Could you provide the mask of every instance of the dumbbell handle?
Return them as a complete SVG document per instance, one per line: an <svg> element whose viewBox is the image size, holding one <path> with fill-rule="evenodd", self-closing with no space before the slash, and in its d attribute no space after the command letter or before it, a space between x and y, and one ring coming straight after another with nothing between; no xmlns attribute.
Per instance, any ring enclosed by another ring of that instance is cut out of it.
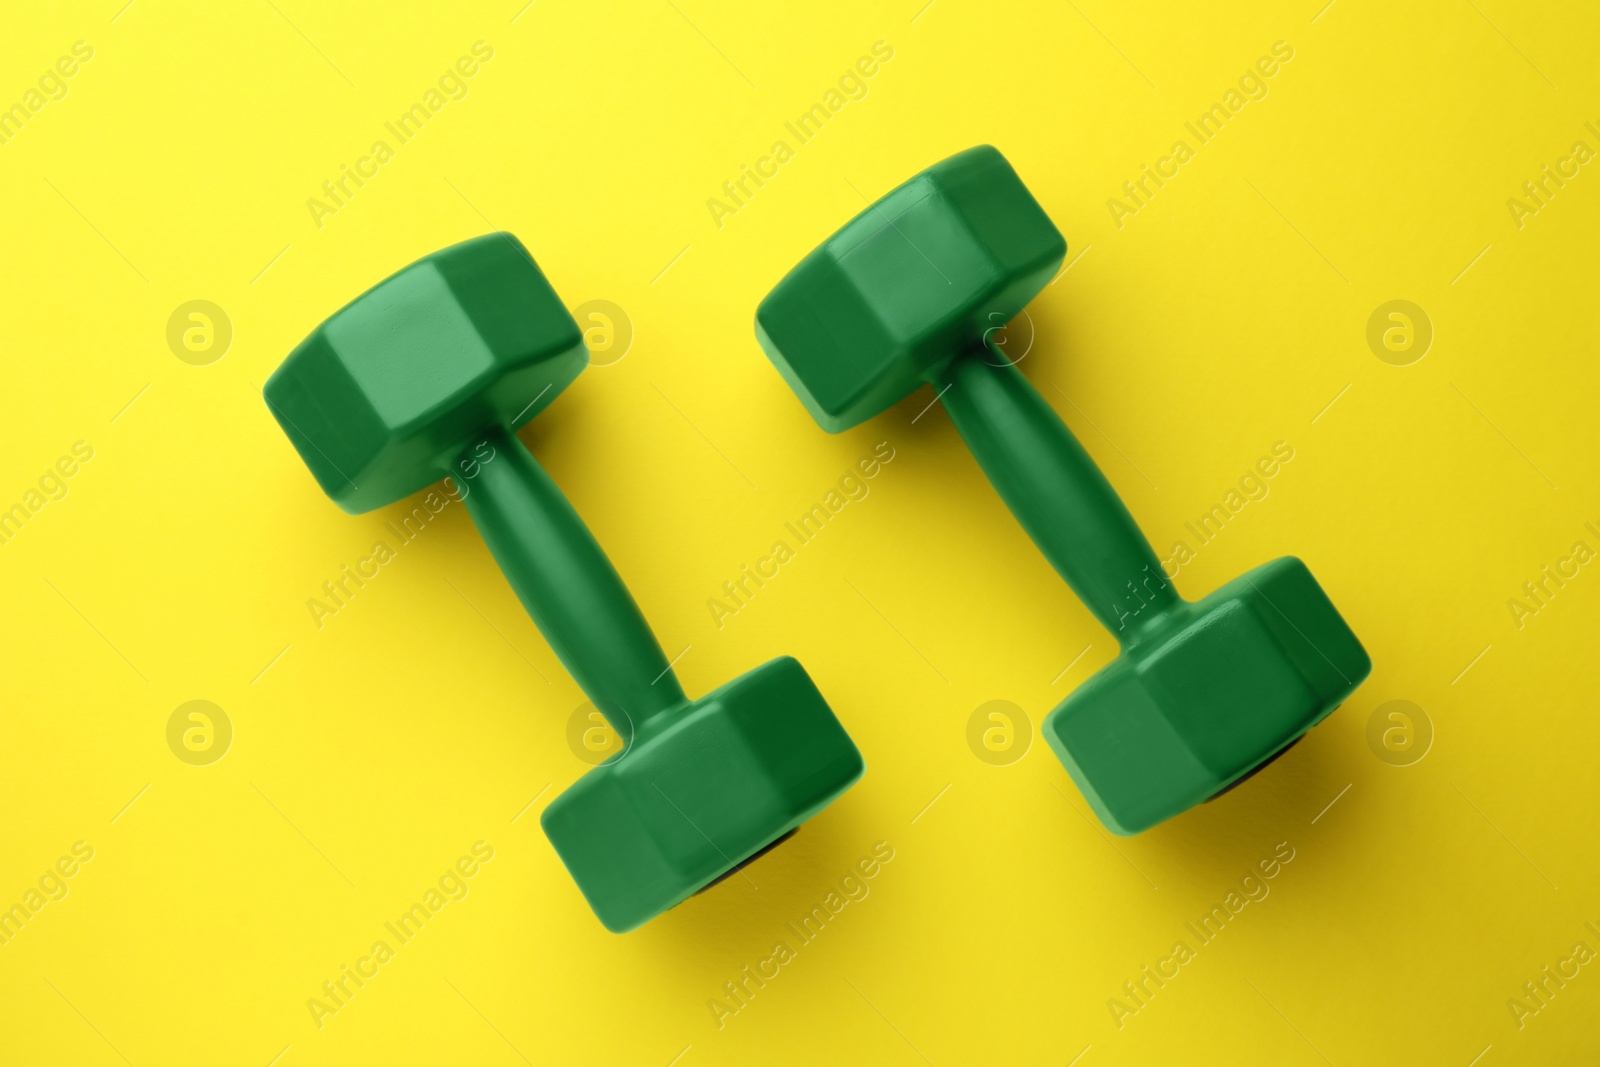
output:
<svg viewBox="0 0 1600 1067"><path fill-rule="evenodd" d="M630 743L636 728L655 715L684 704L686 697L645 618L608 558L562 492L513 433L499 427L486 436L494 457L484 462L481 444L469 449L451 475L462 484L469 513L516 594L567 670L626 742ZM476 463L477 473L468 480L461 475Z"/></svg>
<svg viewBox="0 0 1600 1067"><path fill-rule="evenodd" d="M1046 558L1096 616L1125 647L1169 608L1181 602L1153 550L1110 484L1060 418L1008 359L994 349L983 345L956 357L942 368L934 382L946 410L994 487Z"/></svg>

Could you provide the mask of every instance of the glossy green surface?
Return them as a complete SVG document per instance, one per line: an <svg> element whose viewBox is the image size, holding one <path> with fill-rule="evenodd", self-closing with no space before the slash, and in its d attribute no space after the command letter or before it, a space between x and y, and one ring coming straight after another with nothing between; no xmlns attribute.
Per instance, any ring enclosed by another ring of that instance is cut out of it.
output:
<svg viewBox="0 0 1600 1067"><path fill-rule="evenodd" d="M799 663L785 656L758 667L699 700L680 704L640 724L624 754L590 771L547 806L540 819L543 828L602 922L612 931L627 931L692 894L814 815L862 776L863 758Z"/></svg>
<svg viewBox="0 0 1600 1067"><path fill-rule="evenodd" d="M498 426L485 431L483 440L464 454L478 467L474 479L460 479L467 509L514 591L570 674L625 740L633 736L638 726L686 703L685 695L651 629L611 563L569 502L516 435Z"/></svg>
<svg viewBox="0 0 1600 1067"><path fill-rule="evenodd" d="M1367 654L1302 561L1285 556L1256 568L1198 601L1147 612L1151 619L1118 658L1069 695L1046 719L1042 733L1106 826L1119 834L1135 834L1212 797L1277 754L1334 710L1371 671Z"/></svg>
<svg viewBox="0 0 1600 1067"><path fill-rule="evenodd" d="M490 426L520 427L551 402L588 364L581 332L522 244L511 234L485 235L436 252L392 275L322 322L269 378L263 391L269 407L326 493L348 512L359 513L397 501L441 479L445 465Z"/></svg>
<svg viewBox="0 0 1600 1067"><path fill-rule="evenodd" d="M588 358L577 326L521 244L508 234L491 234L445 249L402 270L338 311L297 348L266 384L266 402L327 494L352 513L384 505L449 476L514 590L567 669L626 741L623 754L592 770L546 807L540 823L598 917L612 931L630 930L703 888L819 812L863 774L862 757L800 664L787 657L765 663L698 701L687 698L630 593L571 505L514 433L580 372Z"/></svg>
<svg viewBox="0 0 1600 1067"><path fill-rule="evenodd" d="M852 220L783 279L757 310L757 335L763 348L823 428L837 432L881 411L923 384L931 384L994 487L1054 567L1122 645L1122 654L1055 709L1043 724L1045 737L1107 827L1134 834L1209 798L1269 760L1335 708L1371 671L1367 654L1301 561L1288 557L1266 564L1193 604L1180 598L1121 500L1055 412L988 339L1053 277L1065 255L1065 241L1000 153L986 146L960 153L909 180Z"/></svg>
<svg viewBox="0 0 1600 1067"><path fill-rule="evenodd" d="M953 355L1013 317L1053 277L1065 254L1065 241L1002 156L990 147L963 152L912 178L867 209L809 255L759 304L756 333L764 350L824 429L835 433L876 415L917 389Z"/></svg>
<svg viewBox="0 0 1600 1067"><path fill-rule="evenodd" d="M945 364L935 381L943 405L990 480L1045 556L1102 623L1121 639L1125 631L1149 620L1140 604L1164 607L1178 601L1153 550L1097 466L1045 401L1017 369L997 353L980 345Z"/></svg>

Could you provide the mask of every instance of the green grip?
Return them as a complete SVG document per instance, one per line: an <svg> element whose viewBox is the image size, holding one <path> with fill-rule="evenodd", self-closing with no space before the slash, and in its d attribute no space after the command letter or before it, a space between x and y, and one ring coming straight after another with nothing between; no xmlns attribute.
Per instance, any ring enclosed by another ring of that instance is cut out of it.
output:
<svg viewBox="0 0 1600 1067"><path fill-rule="evenodd" d="M934 383L944 407L996 490L1050 563L1119 642L1127 644L1179 600L1156 555L1115 491L1057 414L1004 355L984 345L959 356L942 367Z"/></svg>
<svg viewBox="0 0 1600 1067"><path fill-rule="evenodd" d="M687 699L660 646L637 605L608 558L562 492L513 433L498 427L485 438L494 455L485 462L479 443L452 468L452 476L464 485L467 509L516 594L567 670L628 744L637 727L657 714L683 705ZM475 476L464 480L461 473L476 466Z"/></svg>

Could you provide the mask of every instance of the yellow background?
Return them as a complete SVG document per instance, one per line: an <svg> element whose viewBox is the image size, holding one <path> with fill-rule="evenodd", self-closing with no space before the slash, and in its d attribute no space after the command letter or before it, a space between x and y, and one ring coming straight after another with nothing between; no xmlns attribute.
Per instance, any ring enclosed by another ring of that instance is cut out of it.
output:
<svg viewBox="0 0 1600 1067"><path fill-rule="evenodd" d="M1587 966L1519 1029L1506 1003L1599 926L1593 671L1600 579L1589 565L1519 630L1506 602L1600 524L1594 276L1600 177L1592 163L1519 230L1505 202L1600 124L1599 19L1580 5L1471 2L1216 5L935 1L755 4L707 0L346 5L95 0L13 14L0 41L0 100L17 100L78 39L95 55L0 153L5 376L0 395L0 505L16 502L79 439L95 456L0 552L4 637L0 905L18 901L77 840L96 854L0 953L0 1060L8 1064L733 1063L1581 1063L1600 1057L1600 967ZM305 601L370 548L397 507L352 519L323 497L260 400L261 381L324 315L414 257L496 226L519 234L570 306L605 298L627 310L637 336L622 361L588 370L524 436L608 549L695 695L783 652L805 663L868 759L863 781L750 871L621 938L595 921L536 824L537 810L587 768L566 745L567 719L583 701L454 506L319 631ZM1116 650L1006 515L937 407L913 423L929 392L837 438L820 433L756 347L750 322L758 299L806 252L870 200L944 155L986 141L1003 149L1069 240L1071 267L1029 307L1036 340L1022 367L1098 459L1162 554L1278 440L1296 456L1177 579L1191 598L1280 553L1304 557L1372 654L1372 678L1291 753L1244 787L1133 840L1108 839L1036 732L1042 717ZM896 460L747 607L718 630L705 603L880 440ZM471 886L319 1030L305 1004L479 839L496 849ZM305 204L480 39L496 50L469 86L319 230ZM827 930L719 1030L707 1005L881 840L896 856ZM1145 209L1116 227L1106 204L1280 39L1295 55ZM1282 841L1296 851L1270 887L1120 1030L1106 1004ZM894 58L720 230L705 204L882 39ZM1395 297L1424 307L1436 336L1421 362L1391 367L1366 345L1368 315ZM221 762L190 767L167 748L167 718L192 698L222 706L236 734ZM221 361L193 367L167 348L167 317L193 298L224 307L236 336ZM1027 709L1036 742L1008 767L980 762L965 740L973 709L1002 698ZM1366 742L1374 709L1399 698L1422 707L1436 735L1420 763L1388 766Z"/></svg>

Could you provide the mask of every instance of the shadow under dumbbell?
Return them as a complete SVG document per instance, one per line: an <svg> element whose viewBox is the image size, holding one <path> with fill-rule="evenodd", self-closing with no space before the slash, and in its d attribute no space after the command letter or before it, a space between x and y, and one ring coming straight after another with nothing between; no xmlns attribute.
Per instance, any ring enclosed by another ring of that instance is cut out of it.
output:
<svg viewBox="0 0 1600 1067"><path fill-rule="evenodd" d="M691 895L696 896L702 894L741 871L792 838L798 831L798 826L780 836L725 872L718 876Z"/></svg>
<svg viewBox="0 0 1600 1067"><path fill-rule="evenodd" d="M1282 757L1297 745L1305 738L1306 734L1301 734L1277 752L1206 799L1205 803L1210 803L1233 790L1255 776Z"/></svg>
<svg viewBox="0 0 1600 1067"><path fill-rule="evenodd" d="M323 490L344 510L355 515L398 503L402 511L389 524L396 535L431 524L449 499L458 499L553 653L628 745L620 756L596 766L543 808L539 825L601 922L616 934L634 929L672 906L760 846L759 856L850 788L865 772L861 754L798 660L780 655L697 699L690 699L622 578L560 488L517 434L535 416L544 432L575 416L569 403L547 418L541 414L589 363L583 332L520 241L504 232L487 234L433 253L392 275L335 313L294 349L263 387L267 405ZM430 552L450 547L435 533Z"/></svg>
<svg viewBox="0 0 1600 1067"><path fill-rule="evenodd" d="M754 326L760 346L818 424L829 433L847 432L929 386L936 392L910 420L913 424L938 403L1028 537L1121 646L1121 653L1046 716L1040 731L1107 829L1123 837L1142 833L1252 777L1354 690L1371 673L1371 659L1303 561L1288 555L1265 562L1195 601L1184 600L1129 511L1054 407L1017 368L1035 335L1027 303L1059 277L1068 250L1064 237L998 149L979 146L949 157L904 182L859 213L798 263L761 301ZM954 448L932 419L924 430L897 426L908 437L926 437L925 456Z"/></svg>

